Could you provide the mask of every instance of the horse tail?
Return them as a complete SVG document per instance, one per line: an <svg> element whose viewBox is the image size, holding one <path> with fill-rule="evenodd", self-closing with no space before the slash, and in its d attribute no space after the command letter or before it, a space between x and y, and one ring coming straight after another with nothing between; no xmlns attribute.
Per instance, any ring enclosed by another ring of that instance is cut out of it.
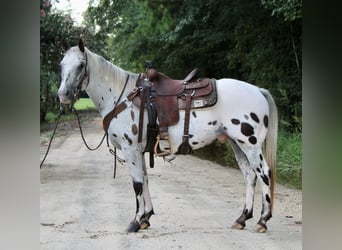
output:
<svg viewBox="0 0 342 250"><path fill-rule="evenodd" d="M265 97L268 103L270 112L269 114L268 129L264 145L264 149L265 159L271 171L270 180L271 185L270 189L271 195L271 212L273 208L274 194L275 187L276 169L276 155L277 147L278 125L278 116L277 107L273 98L269 91L261 88L260 91Z"/></svg>

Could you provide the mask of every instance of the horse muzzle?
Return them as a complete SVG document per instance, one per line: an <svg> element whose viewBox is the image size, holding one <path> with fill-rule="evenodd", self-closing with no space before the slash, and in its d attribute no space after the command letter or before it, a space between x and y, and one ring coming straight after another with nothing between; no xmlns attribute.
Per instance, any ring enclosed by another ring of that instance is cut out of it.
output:
<svg viewBox="0 0 342 250"><path fill-rule="evenodd" d="M74 100L74 91L71 91L66 89L60 88L58 91L58 96L61 103L66 104L71 104Z"/></svg>

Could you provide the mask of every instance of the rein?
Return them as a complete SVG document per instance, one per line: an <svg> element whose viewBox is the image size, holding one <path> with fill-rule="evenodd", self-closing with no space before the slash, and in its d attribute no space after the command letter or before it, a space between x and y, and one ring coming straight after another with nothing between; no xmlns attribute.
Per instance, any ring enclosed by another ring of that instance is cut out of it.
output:
<svg viewBox="0 0 342 250"><path fill-rule="evenodd" d="M89 147L89 146L85 139L81 125L79 116L77 111L73 105L72 110L75 115L76 116L79 127L80 132L81 136L82 139L84 143L88 150L93 151L97 150L102 144L104 140L105 136L106 138L106 132L103 136L99 144L94 148Z"/></svg>
<svg viewBox="0 0 342 250"><path fill-rule="evenodd" d="M74 100L72 104L72 111L75 115L77 119L78 124L82 140L83 140L84 144L88 150L93 151L97 150L102 144L105 138L107 139L107 147L109 148L109 152L114 156L114 173L113 178L117 177L116 176L116 164L117 160L121 165L126 160L124 160L117 156L116 149L114 146L114 150L110 148L108 138L108 131L107 131L109 124L108 125L103 136L101 140L97 146L93 148L90 147L85 139L78 112L74 106L75 102L75 100L78 100L83 81L87 78L89 83L89 77L87 70L87 55L86 58L85 73L84 75L80 81L76 89L74 96ZM53 133L51 136L48 146L47 150L41 163L40 164L40 168L42 168L42 166L47 156L49 151L59 123L62 112L63 110L61 105L60 108L55 125ZM113 114L117 112L117 106L119 106L123 104L125 104L125 100L121 103L118 105L125 91L129 78L129 74L128 74L123 88L117 102L116 102L112 111L110 114ZM126 99L130 100L130 96ZM136 90L132 92L135 94ZM129 96L133 94L131 92L131 94ZM121 109L120 112L122 111Z"/></svg>
<svg viewBox="0 0 342 250"><path fill-rule="evenodd" d="M83 131L81 125L80 119L77 111L74 106L74 102L72 105L72 110L75 115L77 119L78 124L81 136L82 139L84 143L88 150L93 151L97 150L102 144L106 135L106 133L105 133L100 142L96 147L92 148L89 146L85 139ZM49 152L52 142L53 139L57 130L58 125L62 114L63 109L61 105L60 108L55 125L54 130L50 138L47 150L40 164L40 168L42 168L42 166Z"/></svg>
<svg viewBox="0 0 342 250"><path fill-rule="evenodd" d="M88 62L87 53L84 52L85 58L85 63L84 68L85 72L83 76L80 80L75 90L74 97L72 104L72 111L75 115L77 119L78 124L82 140L83 140L84 144L88 150L93 151L97 150L102 144L105 138L107 139L107 147L109 148L109 152L114 156L114 174L113 179L116 175L116 162L118 161L122 164L126 161L118 157L116 153L116 147L114 147L114 150L110 148L108 138L108 129L111 119L119 113L128 106L126 103L128 101L132 101L138 93L138 89L133 90L120 104L120 101L126 88L129 78L129 74L128 74L123 88L117 101L114 106L113 110L107 114L103 121L104 127L103 127L105 131L103 136L101 140L97 146L93 148L89 146L85 138L78 113L74 106L75 102L79 99L80 92L82 88L84 80L87 80L87 87L89 83ZM60 108L57 118L54 130L49 142L47 150L41 163L40 164L40 168L41 168L47 156L54 137L63 111L62 106Z"/></svg>
<svg viewBox="0 0 342 250"><path fill-rule="evenodd" d="M52 143L52 141L55 135L55 133L57 129L58 123L59 125L60 118L62 114L62 108L60 105L60 108L57 118L55 125L54 130L49 141L48 147L44 156L43 159L40 164L40 168L42 168L42 166L47 156L50 149L50 147Z"/></svg>

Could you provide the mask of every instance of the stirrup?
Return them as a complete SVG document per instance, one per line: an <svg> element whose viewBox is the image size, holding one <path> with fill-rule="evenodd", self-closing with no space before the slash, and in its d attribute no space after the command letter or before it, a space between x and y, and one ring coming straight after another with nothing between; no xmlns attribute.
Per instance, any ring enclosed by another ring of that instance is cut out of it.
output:
<svg viewBox="0 0 342 250"><path fill-rule="evenodd" d="M167 132L166 133L164 132L162 137L161 139L161 134L159 133L156 139L158 139L157 140L154 147L154 153L156 157L160 156L162 157L170 155L173 153L172 147L171 143L170 138ZM161 140L166 141L167 141L169 147L167 148L161 149L162 151L158 153L158 150L157 150Z"/></svg>

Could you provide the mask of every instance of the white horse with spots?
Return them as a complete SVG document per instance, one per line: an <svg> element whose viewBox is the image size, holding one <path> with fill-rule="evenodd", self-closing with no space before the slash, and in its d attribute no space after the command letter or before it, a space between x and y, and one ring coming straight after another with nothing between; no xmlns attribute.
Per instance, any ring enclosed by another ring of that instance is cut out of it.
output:
<svg viewBox="0 0 342 250"><path fill-rule="evenodd" d="M252 217L256 181L259 180L262 188L262 207L261 216L255 228L259 233L267 231L266 222L271 218L274 193L274 186L277 136L278 124L277 109L272 97L268 91L245 82L232 79L220 79L216 81L218 95L217 102L213 107L193 110L190 120L190 144L196 149L211 143L217 138L222 141L229 140L235 153L236 159L245 179L246 187L246 201L241 215L231 227L237 229L244 229L246 220ZM148 186L148 179L143 149L146 143L146 129L143 130L142 142L138 143L138 134L136 130L139 120L139 107L135 106L126 98L133 90L139 75L119 68L83 46L81 39L78 45L68 50L61 62L61 83L58 93L61 103L69 104L75 102L75 93L80 89L85 90L94 103L103 118L118 104L125 102L125 109L111 120L108 130L109 141L116 147L121 149L126 163L130 170L136 197L137 209L133 220L126 229L129 233L150 227L149 218L154 214ZM179 123L169 127L169 135L172 140L172 147L176 148L182 143L183 123ZM143 129L148 124L147 113L145 110L144 124ZM180 121L184 121L184 111L180 111ZM123 97L116 105L120 95ZM264 143L265 152L261 151Z"/></svg>

